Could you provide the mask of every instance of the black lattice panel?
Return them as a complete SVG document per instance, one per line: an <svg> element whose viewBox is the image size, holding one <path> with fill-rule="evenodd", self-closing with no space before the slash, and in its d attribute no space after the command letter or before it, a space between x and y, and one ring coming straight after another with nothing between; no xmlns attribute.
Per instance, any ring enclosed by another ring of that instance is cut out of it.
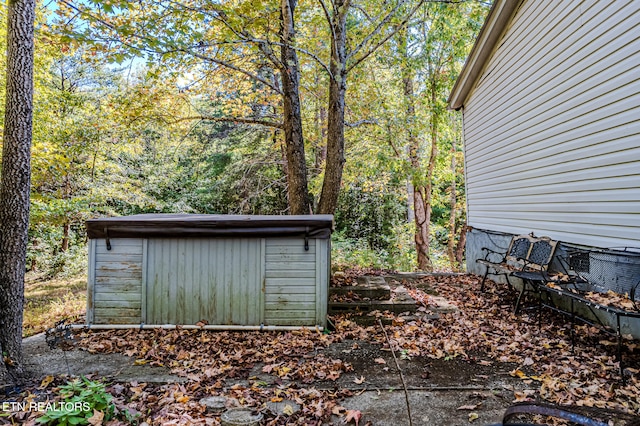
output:
<svg viewBox="0 0 640 426"><path fill-rule="evenodd" d="M611 290L620 294L624 294L633 295L635 300L640 300L640 293L639 289L633 291L640 281L640 253L608 251L593 251L589 252L583 252L572 256L570 264L577 273L595 286L597 290L605 292Z"/></svg>

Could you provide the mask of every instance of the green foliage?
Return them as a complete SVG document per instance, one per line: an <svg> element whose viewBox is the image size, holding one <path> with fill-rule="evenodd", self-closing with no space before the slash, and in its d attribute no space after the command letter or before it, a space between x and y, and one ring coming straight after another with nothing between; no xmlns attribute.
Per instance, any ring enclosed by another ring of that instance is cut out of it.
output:
<svg viewBox="0 0 640 426"><path fill-rule="evenodd" d="M273 127L253 126L231 120L236 117L277 122L282 120L281 78L269 55L279 56L279 4L262 0L194 1L187 6L174 2L137 2L92 0L88 2L61 2L37 26L31 221L28 265L49 276L68 275L85 268L86 218L153 212L287 214L286 170L282 131ZM415 269L412 225L407 223L407 182L426 185L431 123L436 126L438 151L432 183L432 248L435 259L445 255L451 231L448 220L455 213L455 232L464 225L464 187L460 124L455 112L446 112L446 97L488 9L479 2L424 2L409 23L407 55L401 55L397 36L384 41L418 2L364 2L347 13L347 51L356 53L348 59L350 65L374 48L376 52L349 72L346 101L346 122L363 124L345 127L345 163L342 191L336 213L335 256L336 263L399 269ZM328 76L325 69L333 43L325 15L319 2L301 2L296 9L296 44L299 56L303 127L311 193L317 202L324 176L327 121ZM411 70L415 78L414 93L415 113L409 118L403 88L403 70ZM412 165L407 154L409 127L419 142L419 165ZM384 16L393 11L388 20L372 33ZM455 206L451 201L452 186L456 191Z"/></svg>
<svg viewBox="0 0 640 426"><path fill-rule="evenodd" d="M104 384L96 381L91 381L82 377L59 387L59 393L62 404L53 406L52 409L48 409L44 415L36 420L38 423L63 426L70 425L82 425L89 424L89 419L93 417L96 411L104 415L103 419L105 422L112 419L115 415L115 406L112 401L113 397L107 392Z"/></svg>

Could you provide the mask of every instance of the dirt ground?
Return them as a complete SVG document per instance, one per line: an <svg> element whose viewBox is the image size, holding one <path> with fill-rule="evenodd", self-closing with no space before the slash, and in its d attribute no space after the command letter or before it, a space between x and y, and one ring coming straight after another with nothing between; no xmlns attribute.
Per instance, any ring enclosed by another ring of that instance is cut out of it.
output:
<svg viewBox="0 0 640 426"><path fill-rule="evenodd" d="M514 366L509 364L496 364L489 366L475 365L460 359L441 360L424 358L398 359L401 375L390 351L381 350L380 346L363 341L350 340L330 345L320 354L332 358L339 358L353 365L353 371L344 374L335 381L321 381L313 384L318 389L350 389L354 395L342 401L342 406L363 412L363 420L371 421L373 425L400 425L404 424L440 426L454 426L470 424L469 419L477 417L472 423L484 425L500 423L505 409L512 403L514 389L522 388L522 382L509 375ZM68 351L49 348L42 333L25 339L23 343L29 369L38 379L50 375L63 375L99 377L116 382L161 383L182 382L184 378L172 375L167 368L136 364L134 358L119 354L91 354L87 351L75 349ZM272 375L261 373L263 365L256 365L255 369L245 377L229 381L226 385L247 384L249 378L263 381L269 386L278 386ZM336 416L333 424L343 424Z"/></svg>
<svg viewBox="0 0 640 426"><path fill-rule="evenodd" d="M38 381L47 376L63 376L55 382L64 383L66 375L101 379L113 387L126 388L147 384L153 389L180 388L194 396L193 401L166 409L164 403L155 405L165 414L195 412L208 414L199 399L207 395L238 395L237 389L259 389L269 406L282 389L316 389L325 395L333 395L342 410L323 424L344 425L348 418L344 411L361 413L358 423L351 419L350 425L425 425L434 426L499 425L506 410L517 400L533 400L540 394L541 386L539 380L522 380L536 373L535 368L566 368L547 380L558 385L559 395L572 384L579 385L576 392L591 391L603 393L614 389L632 403L636 401L635 380L626 387L616 380L611 354L603 354L607 346L592 349L593 343L580 346L576 356L561 337L569 335L566 329L558 328L548 320L544 324L533 327L512 314L508 291L506 300L494 293L478 295L475 279L464 284L444 285L441 298L425 283L420 284L426 293L413 297L426 307L425 300L431 303L417 334L402 335L404 320L394 316L392 325L379 328L374 324L368 332L350 326L327 335L327 344L311 344L308 349L303 340L279 335L283 344L271 346L276 355L270 362L261 358L248 362L243 359L225 360L233 374L225 374L217 388L210 379L205 390L200 380L206 368L223 364L205 362L187 372L152 365L156 359L160 365L179 365L180 356L157 352L151 356L153 342L167 346L182 348L192 361L219 359L211 356L213 349L202 343L216 340L213 334L202 336L195 332L191 341L177 333L132 332L109 334L94 341L118 349L87 351L91 342L84 337L83 349L76 347L66 351L48 346L42 333L23 340L28 368ZM285 365L290 369L303 368L309 359L318 361L314 368L325 368L319 364L339 360L341 372L331 379L321 375L297 379L273 373L274 365ZM231 357L237 346L244 348L244 355L268 341L248 334L215 333L219 338L216 348ZM464 358L455 350L448 350L437 356L420 355L433 353L429 345L439 338L441 343L462 344L465 340L476 344L475 348L492 348L493 352L464 350ZM408 349L391 352L380 330L397 334L395 341L409 343ZM146 412L150 399L138 401L137 410ZM438 322L437 332L428 334L431 318ZM420 338L421 350L410 352L411 345L416 345L415 338ZM583 381L590 374L596 378L589 387ZM534 351L553 341L554 349ZM457 315L442 307L461 307ZM149 422L163 424L164 420L148 417ZM209 424L218 424L219 417L213 415ZM505 338L509 335L521 339L515 343ZM329 408L319 419L336 412ZM289 350L301 344L305 347L299 351ZM580 382L573 380L573 367ZM524 358L521 351L536 359ZM525 335L530 327L535 333ZM272 338L258 333L270 342ZM503 339L493 343L490 338ZM138 354L130 357L121 353ZM4 423L0 411L0 425ZM243 365L234 369L234 363ZM194 404L202 410L193 410Z"/></svg>

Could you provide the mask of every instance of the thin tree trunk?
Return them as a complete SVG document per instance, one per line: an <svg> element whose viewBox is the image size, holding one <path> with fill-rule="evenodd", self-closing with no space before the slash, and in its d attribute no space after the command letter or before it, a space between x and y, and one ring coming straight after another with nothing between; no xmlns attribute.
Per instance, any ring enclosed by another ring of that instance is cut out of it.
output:
<svg viewBox="0 0 640 426"><path fill-rule="evenodd" d="M450 190L450 206L449 229L449 235L447 249L449 262L453 270L457 269L455 254L456 221L457 213L457 202L456 179L456 170L457 166L456 161L456 152L455 131L451 149L451 164L452 180ZM452 128L455 130L455 124Z"/></svg>
<svg viewBox="0 0 640 426"><path fill-rule="evenodd" d="M70 225L70 224L66 219L63 225L63 237L60 250L61 252L65 252L68 250L69 246Z"/></svg>
<svg viewBox="0 0 640 426"><path fill-rule="evenodd" d="M318 97L316 102L315 121L315 133L316 135L314 143L314 176L318 175L326 160L326 147L325 143L326 135L326 121L327 115L326 106L320 100L321 84L320 73L316 71L315 82L315 90Z"/></svg>
<svg viewBox="0 0 640 426"><path fill-rule="evenodd" d="M414 91L414 73L408 63L407 40L407 30L403 29L398 32L400 53L403 59L401 67L403 86L403 92L406 107L405 114L405 124L407 133L408 145L407 149L410 162L414 175L414 181L410 183L412 187L413 211L413 218L415 225L414 239L417 256L417 265L419 270L429 271L433 269L429 251L430 213L430 191L416 177L420 170L420 157L419 140L414 129L415 112Z"/></svg>
<svg viewBox="0 0 640 426"><path fill-rule="evenodd" d="M331 51L329 98L327 130L327 147L325 173L318 209L320 214L332 214L336 211L345 160L344 145L344 122L347 69L346 68L346 18L349 8L349 0L335 0L334 5L334 15L331 23L333 30L332 46Z"/></svg>
<svg viewBox="0 0 640 426"><path fill-rule="evenodd" d="M431 89L431 100L432 110L430 116L431 151L430 152L425 180L424 193L424 207L425 213L424 228L425 226L424 234L426 239L425 243L427 251L428 266L428 270L432 270L432 263L428 253L430 241L430 226L432 211L432 185L436 160L438 152L437 147L437 116L435 111L436 99L437 96L435 82L432 82Z"/></svg>
<svg viewBox="0 0 640 426"><path fill-rule="evenodd" d="M411 179L408 179L406 183L407 199L407 222L412 224L415 220L414 205L414 187Z"/></svg>
<svg viewBox="0 0 640 426"><path fill-rule="evenodd" d="M22 347L22 332L24 293L24 278L26 263L26 249L28 241L30 178L30 149L32 134L33 72L35 0L13 0L8 2L6 95L2 158L2 173L0 187L0 351L0 384L11 382L20 382L25 374Z"/></svg>
<svg viewBox="0 0 640 426"><path fill-rule="evenodd" d="M460 233L458 241L456 248L456 260L458 264L462 268L464 258L464 254L466 243L466 234L468 228L465 223L460 229Z"/></svg>
<svg viewBox="0 0 640 426"><path fill-rule="evenodd" d="M299 94L299 68L296 50L293 48L295 32L294 21L294 14L296 6L296 0L281 0L281 12L282 22L281 37L282 41L281 48L281 60L282 68L281 72L282 84L285 142L286 148L288 195L290 214L297 215L303 215L312 213L307 181L307 170L302 127L301 109Z"/></svg>
<svg viewBox="0 0 640 426"><path fill-rule="evenodd" d="M37 271L37 256L33 256L31 259L29 270L33 272ZM33 251L37 253L38 245L38 240L34 238L32 241L32 245Z"/></svg>

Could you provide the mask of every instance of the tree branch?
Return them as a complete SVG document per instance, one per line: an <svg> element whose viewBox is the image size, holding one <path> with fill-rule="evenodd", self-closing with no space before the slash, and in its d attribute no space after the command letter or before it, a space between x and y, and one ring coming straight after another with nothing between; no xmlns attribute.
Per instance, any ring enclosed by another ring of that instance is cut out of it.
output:
<svg viewBox="0 0 640 426"><path fill-rule="evenodd" d="M332 19L330 15L329 11L324 1L325 0L318 0L322 8L324 13L332 35L331 39L335 51L337 51L336 38L335 30L334 29ZM335 8L335 3L334 5L332 0L333 7Z"/></svg>
<svg viewBox="0 0 640 426"><path fill-rule="evenodd" d="M189 116L185 117L182 117L172 121L171 124L175 124L180 122L194 120L215 122L232 123L253 124L260 125L273 128L282 129L284 126L284 124L280 122L274 122L266 120L255 119L238 117L224 117L202 116Z"/></svg>
<svg viewBox="0 0 640 426"><path fill-rule="evenodd" d="M401 0L378 24L358 45L354 48L352 52L348 55L347 60L356 55L374 36L378 34L384 25L395 15L397 11L407 0Z"/></svg>
<svg viewBox="0 0 640 426"><path fill-rule="evenodd" d="M401 23L402 24L397 25L395 29L374 46L366 53L360 58L355 61L352 65L347 68L347 73L357 66L372 54L398 32L409 20L415 13L418 9L423 4L425 0L420 0L418 4L414 7ZM353 57L354 55L353 53L348 56Z"/></svg>
<svg viewBox="0 0 640 426"><path fill-rule="evenodd" d="M379 124L377 119L365 119L354 122L355 123L352 123L344 122L345 127L354 128L363 125L377 125Z"/></svg>

